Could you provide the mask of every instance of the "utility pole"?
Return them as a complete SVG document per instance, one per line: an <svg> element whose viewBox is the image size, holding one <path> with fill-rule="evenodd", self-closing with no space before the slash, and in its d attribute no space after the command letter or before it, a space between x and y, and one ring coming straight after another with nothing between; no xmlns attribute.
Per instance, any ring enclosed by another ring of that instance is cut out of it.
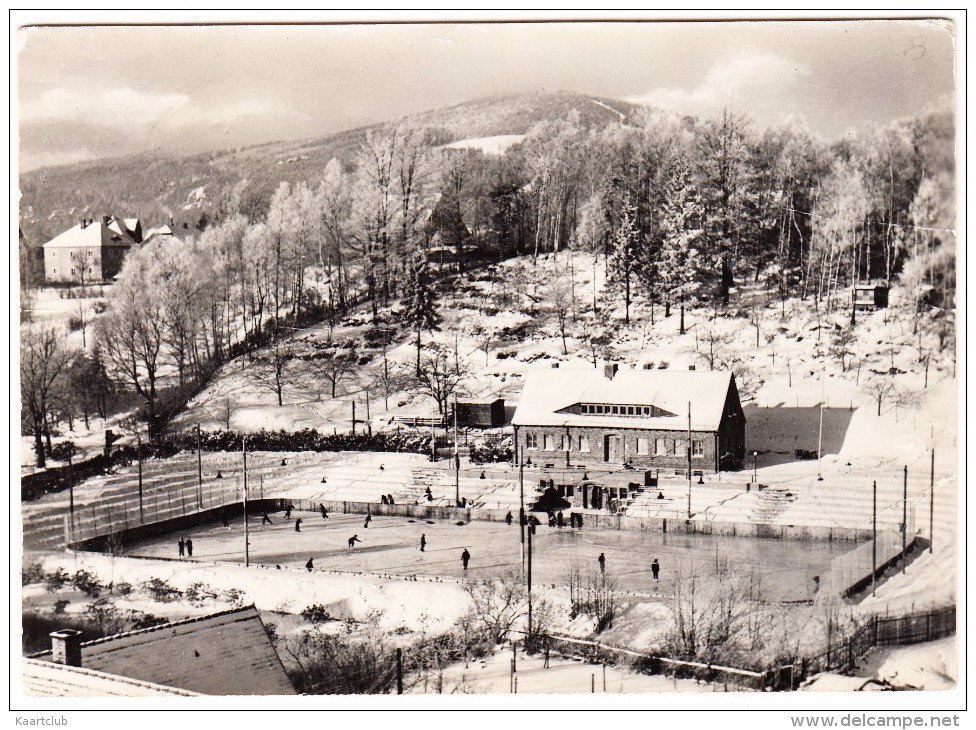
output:
<svg viewBox="0 0 976 730"><path fill-rule="evenodd" d="M908 468L906 464L904 467L903 490L903 509L902 532L902 551L901 558L903 576L906 572L907 554L906 556L907 536L907 482Z"/></svg>
<svg viewBox="0 0 976 730"><path fill-rule="evenodd" d="M355 401L352 401L352 434L355 435L356 429L356 406Z"/></svg>
<svg viewBox="0 0 976 730"><path fill-rule="evenodd" d="M532 531L531 527L528 532L528 550L527 573L527 588L528 608L527 631L527 640L531 637L532 631Z"/></svg>
<svg viewBox="0 0 976 730"><path fill-rule="evenodd" d="M436 445L435 422L435 418L431 418L431 461L436 463Z"/></svg>
<svg viewBox="0 0 976 730"><path fill-rule="evenodd" d="M877 567L877 484L874 480L872 488L873 497L872 506L872 578L871 582L872 588L872 596L875 596Z"/></svg>
<svg viewBox="0 0 976 730"><path fill-rule="evenodd" d="M520 499L519 524L520 524L520 555L523 568L525 565L525 543L526 539L525 534L525 526L524 491L524 447L520 449L521 455L519 461L519 477Z"/></svg>
<svg viewBox="0 0 976 730"><path fill-rule="evenodd" d="M141 435L137 433L137 450L138 472L139 511L140 513L140 524L144 523L143 485L142 461L141 446ZM73 510L73 489L72 491L72 512Z"/></svg>
<svg viewBox="0 0 976 730"><path fill-rule="evenodd" d="M691 418L691 401L688 404L688 430L687 443L688 465L688 490L687 513L687 519L690 520L692 516L691 498L692 482L692 461Z"/></svg>
<svg viewBox="0 0 976 730"><path fill-rule="evenodd" d="M934 446L931 453L930 489L930 518L929 522L930 532L930 545L929 549L930 555L933 551L934 537L934 475L935 453Z"/></svg>
<svg viewBox="0 0 976 730"><path fill-rule="evenodd" d="M198 463L198 509L202 510L203 497L202 484L202 463L201 430L199 422L196 427Z"/></svg>
<svg viewBox="0 0 976 730"><path fill-rule="evenodd" d="M821 464L822 450L823 417L825 396L824 395L824 386L823 373L821 373L821 399L819 413L818 453L818 481L823 481Z"/></svg>
<svg viewBox="0 0 976 730"><path fill-rule="evenodd" d="M246 448L246 436L243 436L242 441L243 471L243 506L244 516L245 538L245 567L249 567L249 529L247 515L247 471Z"/></svg>
<svg viewBox="0 0 976 730"><path fill-rule="evenodd" d="M460 505L459 482L459 473L460 467L458 441L458 415L457 411L458 407L458 402L457 395L455 392L454 399L454 455L456 480L456 503Z"/></svg>

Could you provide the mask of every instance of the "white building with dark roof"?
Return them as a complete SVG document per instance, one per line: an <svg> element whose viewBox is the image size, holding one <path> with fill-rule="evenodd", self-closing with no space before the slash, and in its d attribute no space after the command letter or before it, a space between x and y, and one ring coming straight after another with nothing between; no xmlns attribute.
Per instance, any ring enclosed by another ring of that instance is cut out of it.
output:
<svg viewBox="0 0 976 730"><path fill-rule="evenodd" d="M733 373L726 371L623 369L611 364L602 369L540 369L529 372L512 421L519 458L539 465L599 467L625 464L638 469L687 471L690 447L692 471L711 472L741 468L745 455L745 421Z"/></svg>

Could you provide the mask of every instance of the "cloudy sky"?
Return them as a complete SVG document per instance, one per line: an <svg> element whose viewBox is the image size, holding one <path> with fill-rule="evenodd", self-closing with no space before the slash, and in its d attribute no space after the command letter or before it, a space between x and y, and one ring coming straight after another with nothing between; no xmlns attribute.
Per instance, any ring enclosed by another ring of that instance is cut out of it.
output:
<svg viewBox="0 0 976 730"><path fill-rule="evenodd" d="M898 21L687 23L541 23L448 25L129 27L29 27L18 31L18 83L21 159L23 169L154 149L190 153L284 139L313 137L489 95L543 91L571 91L642 102L702 116L713 115L729 102L750 113L758 125L770 125L795 116L828 140L866 123L906 116L947 101L953 90L953 37L949 22Z"/></svg>

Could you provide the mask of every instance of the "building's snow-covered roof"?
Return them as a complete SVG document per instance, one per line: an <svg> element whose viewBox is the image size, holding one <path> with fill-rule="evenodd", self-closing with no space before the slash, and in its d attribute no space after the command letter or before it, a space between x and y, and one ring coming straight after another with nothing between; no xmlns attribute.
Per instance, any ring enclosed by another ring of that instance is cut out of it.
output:
<svg viewBox="0 0 976 730"><path fill-rule="evenodd" d="M691 403L692 430L717 431L733 376L729 371L685 371L620 369L612 379L606 377L603 369L548 369L532 370L528 373L512 423L516 426L549 426L681 430L688 428L688 410ZM623 416L564 413L558 412L579 403L654 406L675 416Z"/></svg>
<svg viewBox="0 0 976 730"><path fill-rule="evenodd" d="M296 694L294 689L272 644L256 609L249 606L93 640L82 644L82 664L85 668L210 695L260 695ZM46 652L36 658L48 659L52 652Z"/></svg>
<svg viewBox="0 0 976 730"><path fill-rule="evenodd" d="M54 697L130 697L175 696L189 697L198 695L198 693L149 682L142 681L90 669L31 659L23 659L22 672L24 693L29 696Z"/></svg>
<svg viewBox="0 0 976 730"><path fill-rule="evenodd" d="M165 224L159 227L149 229L144 238L144 242L155 236L166 235L172 235L171 227Z"/></svg>
<svg viewBox="0 0 976 730"><path fill-rule="evenodd" d="M44 244L44 248L67 248L98 247L104 245L130 245L134 242L126 233L122 233L115 222L108 225L101 221L96 221L84 226L80 223L76 225Z"/></svg>

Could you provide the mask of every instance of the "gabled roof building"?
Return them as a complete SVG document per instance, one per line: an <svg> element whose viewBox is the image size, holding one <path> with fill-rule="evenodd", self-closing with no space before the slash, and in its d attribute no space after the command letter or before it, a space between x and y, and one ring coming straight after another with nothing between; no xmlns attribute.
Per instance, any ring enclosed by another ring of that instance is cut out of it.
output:
<svg viewBox="0 0 976 730"><path fill-rule="evenodd" d="M622 370L615 364L607 364L604 369L548 369L532 371L527 376L513 419L517 457L541 466L630 466L636 469L687 471L690 447L692 471L711 472L741 468L745 455L745 421L733 373L725 371Z"/></svg>
<svg viewBox="0 0 976 730"><path fill-rule="evenodd" d="M120 220L106 215L102 220L86 219L44 244L44 267L45 281L49 283L63 283L94 284L112 280L120 271L125 256L133 246L141 242L142 232L141 225L137 219Z"/></svg>

